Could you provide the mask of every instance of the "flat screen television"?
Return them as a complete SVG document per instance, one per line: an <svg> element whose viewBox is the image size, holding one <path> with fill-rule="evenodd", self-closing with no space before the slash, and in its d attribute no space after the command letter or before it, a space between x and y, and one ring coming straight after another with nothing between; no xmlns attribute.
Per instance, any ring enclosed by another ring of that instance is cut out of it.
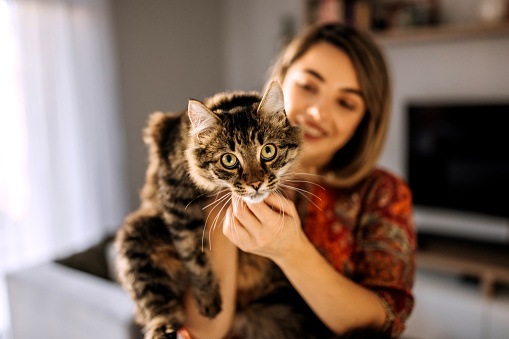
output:
<svg viewBox="0 0 509 339"><path fill-rule="evenodd" d="M408 139L407 152L407 179L412 192L415 205L503 218L509 218L509 122L509 103L468 103L464 104L437 102L414 103L407 104Z"/></svg>

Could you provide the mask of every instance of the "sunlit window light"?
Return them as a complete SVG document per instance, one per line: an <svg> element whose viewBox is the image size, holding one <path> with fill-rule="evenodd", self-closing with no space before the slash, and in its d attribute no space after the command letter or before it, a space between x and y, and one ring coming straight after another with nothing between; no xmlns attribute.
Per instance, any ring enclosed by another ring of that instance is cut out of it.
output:
<svg viewBox="0 0 509 339"><path fill-rule="evenodd" d="M13 18L11 17L8 3L0 0L0 46L2 46L2 53L0 53L0 216L9 218L14 221L20 221L26 216L29 202L29 186L27 161L28 143L24 109L19 56L13 30ZM0 232L2 226L0 222Z"/></svg>

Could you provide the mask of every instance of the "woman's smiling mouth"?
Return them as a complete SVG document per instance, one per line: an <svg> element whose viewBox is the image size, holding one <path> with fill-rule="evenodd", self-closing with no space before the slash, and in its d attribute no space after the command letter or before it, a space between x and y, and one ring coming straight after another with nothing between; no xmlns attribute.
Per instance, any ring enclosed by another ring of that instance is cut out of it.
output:
<svg viewBox="0 0 509 339"><path fill-rule="evenodd" d="M308 124L303 124L305 125L301 125L301 127L304 133L304 137L308 139L317 139L322 138L326 136L325 132L318 128Z"/></svg>

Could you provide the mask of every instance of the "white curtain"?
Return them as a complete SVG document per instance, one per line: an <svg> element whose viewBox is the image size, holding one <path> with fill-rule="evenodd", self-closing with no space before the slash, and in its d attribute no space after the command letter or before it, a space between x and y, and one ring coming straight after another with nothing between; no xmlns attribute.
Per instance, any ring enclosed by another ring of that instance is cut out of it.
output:
<svg viewBox="0 0 509 339"><path fill-rule="evenodd" d="M9 321L4 276L7 272L83 249L116 230L126 213L127 205L122 140L122 122L118 115L115 65L108 0L0 0L0 339L8 327Z"/></svg>

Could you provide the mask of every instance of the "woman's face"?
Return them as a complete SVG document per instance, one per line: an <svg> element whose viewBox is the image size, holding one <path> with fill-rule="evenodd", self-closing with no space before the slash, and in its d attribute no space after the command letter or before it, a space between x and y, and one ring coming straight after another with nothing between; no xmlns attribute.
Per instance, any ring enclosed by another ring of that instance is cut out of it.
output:
<svg viewBox="0 0 509 339"><path fill-rule="evenodd" d="M318 170L324 168L331 160L335 153L345 145L352 136L363 118L366 109L355 70L349 57L340 49L326 42L319 42L314 45L289 67L282 85L285 96L285 106L288 117L292 124L302 126L304 133L303 158L304 166Z"/></svg>

